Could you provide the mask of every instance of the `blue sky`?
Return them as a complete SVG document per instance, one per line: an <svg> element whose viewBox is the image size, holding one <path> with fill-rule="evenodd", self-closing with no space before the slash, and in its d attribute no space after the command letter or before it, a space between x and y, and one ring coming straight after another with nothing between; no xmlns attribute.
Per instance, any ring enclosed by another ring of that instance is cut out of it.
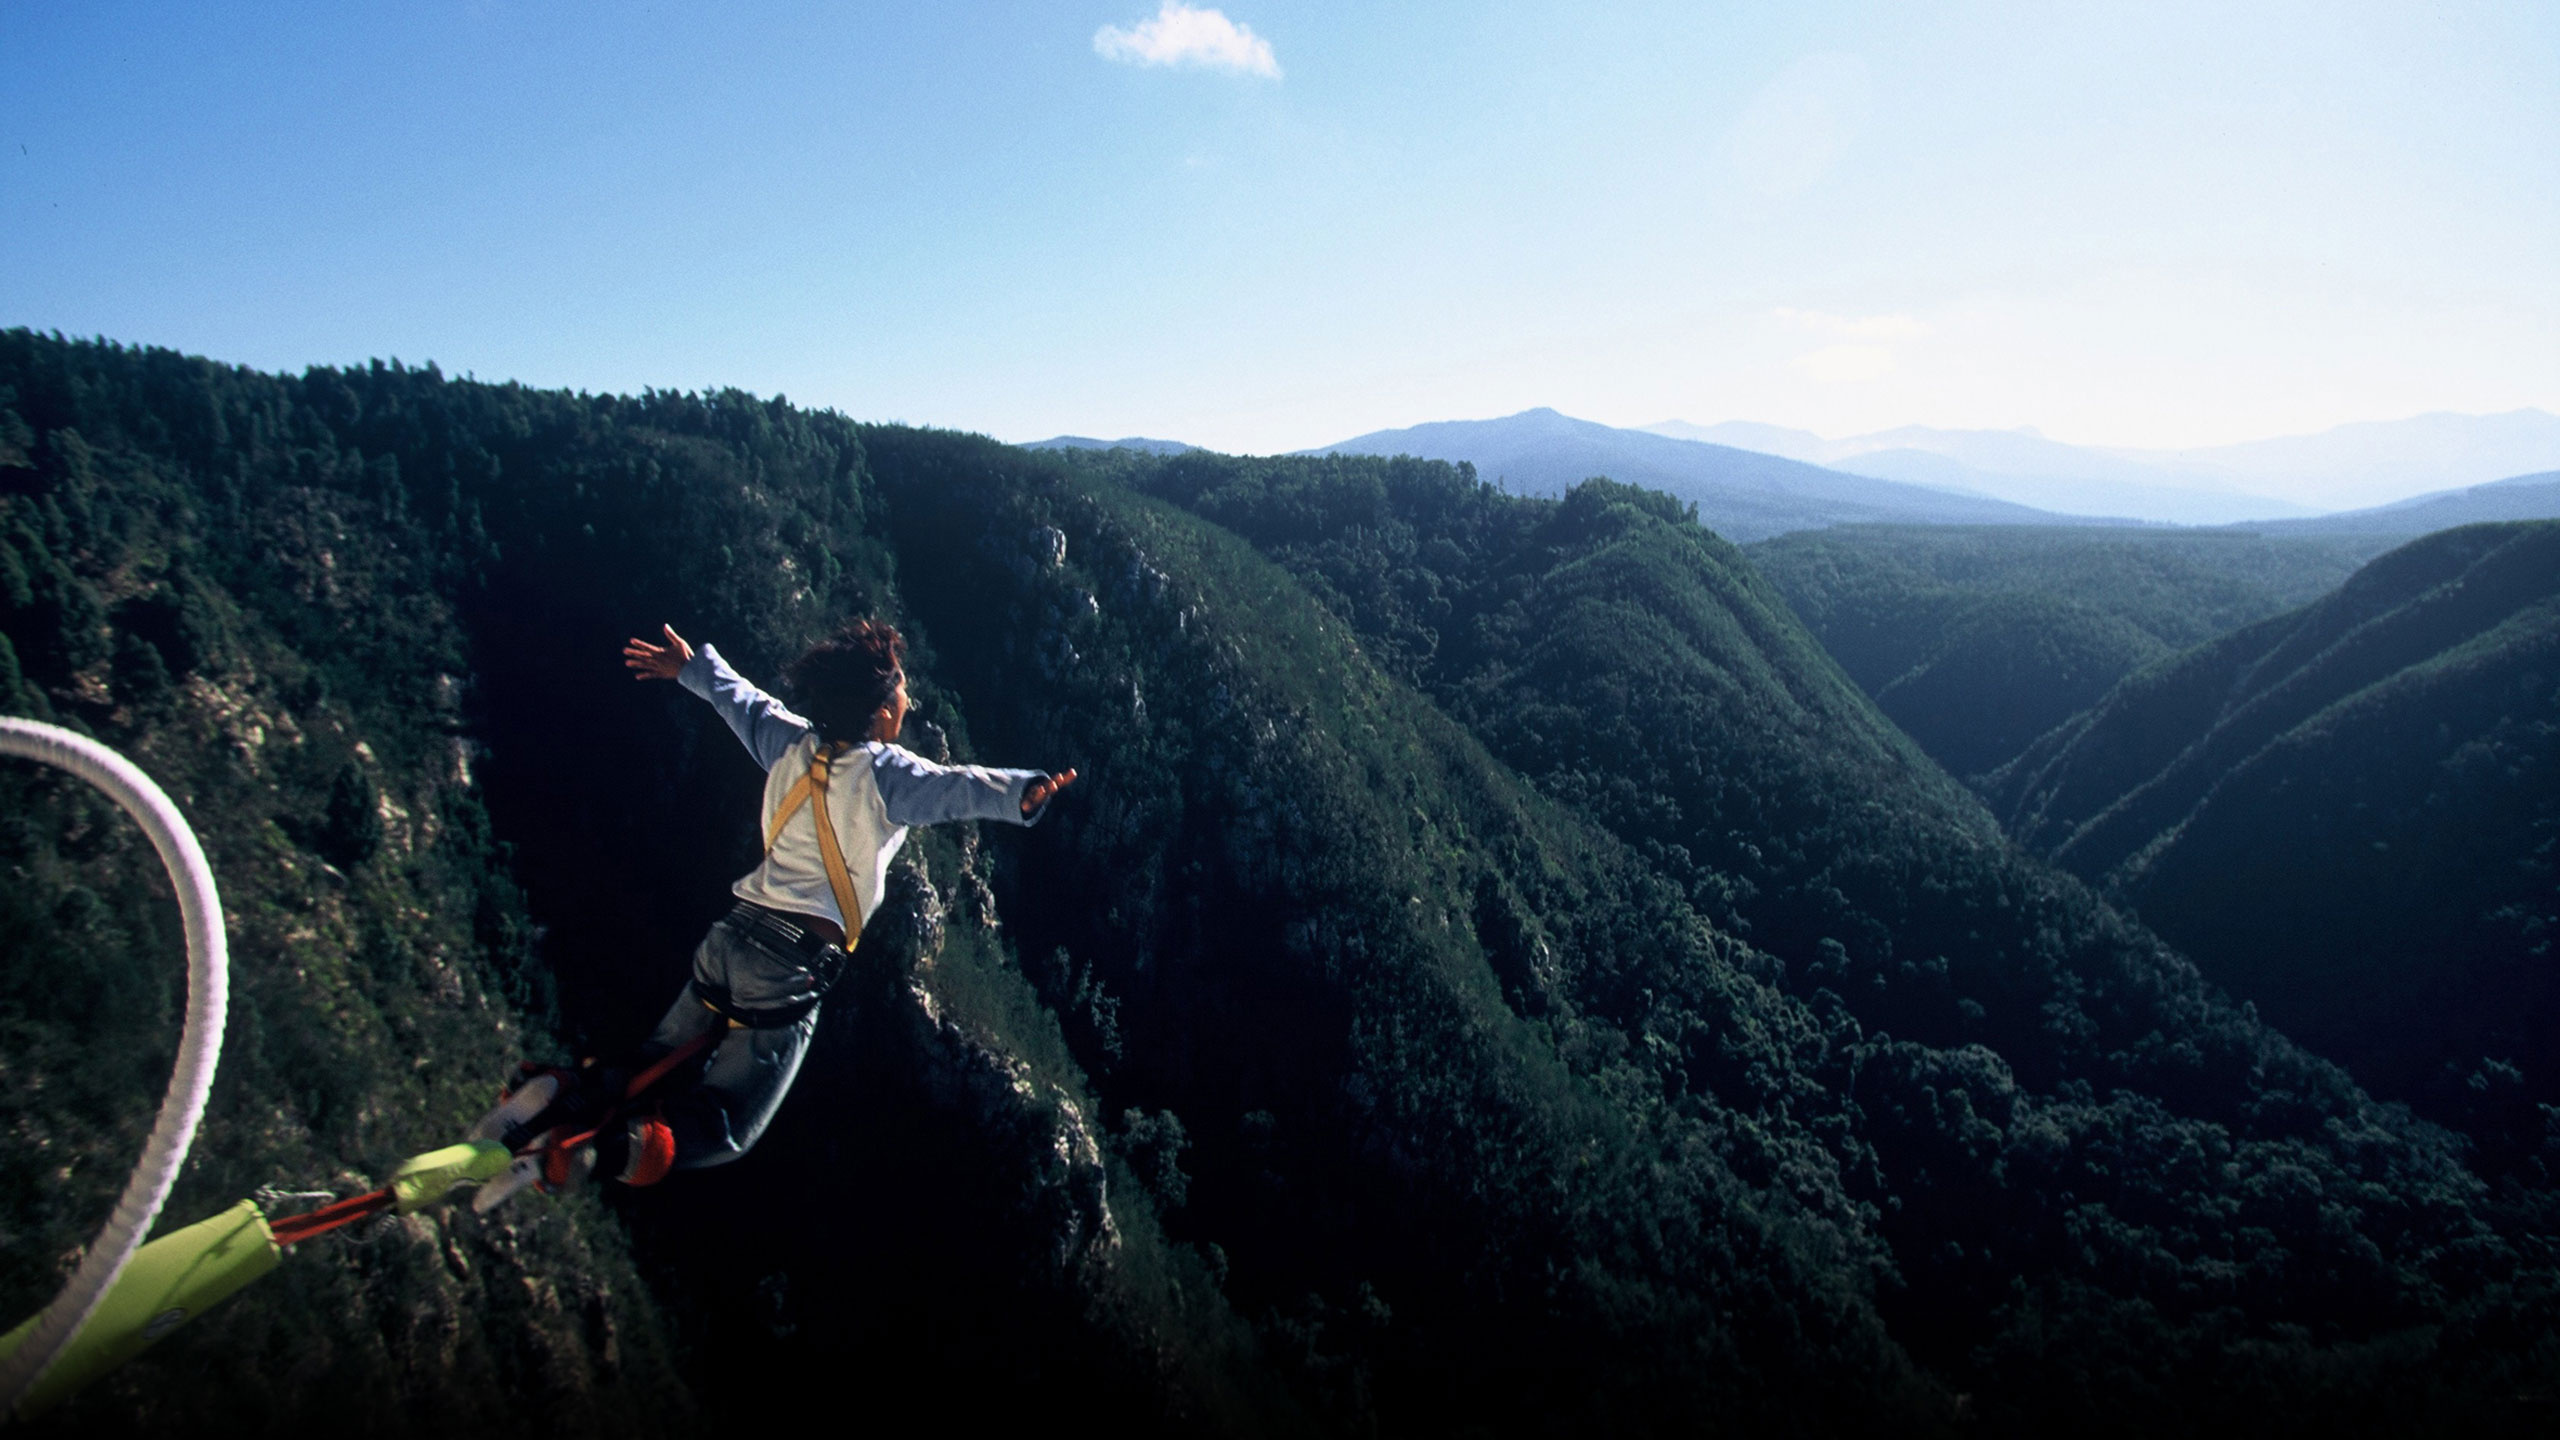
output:
<svg viewBox="0 0 2560 1440"><path fill-rule="evenodd" d="M2560 5L2319 3L1351 4L1086 0L1033 4L0 4L0 320L286 368L393 356L493 378L593 390L733 385L853 413L1032 439L1060 432L1164 435L1236 450L1297 449L1377 428L1549 406L1614 424L1751 418L1839 435L1894 425L2026 426L2082 444L2196 446L2439 410L2560 409Z"/></svg>

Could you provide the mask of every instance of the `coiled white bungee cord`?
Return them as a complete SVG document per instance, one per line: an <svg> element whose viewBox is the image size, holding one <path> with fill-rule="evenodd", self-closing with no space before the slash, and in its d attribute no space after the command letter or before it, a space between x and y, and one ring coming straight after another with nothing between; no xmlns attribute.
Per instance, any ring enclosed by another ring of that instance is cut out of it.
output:
<svg viewBox="0 0 2560 1440"><path fill-rule="evenodd" d="M135 765L96 741L50 724L0 716L0 751L68 770L110 796L144 828L170 875L182 915L188 959L188 1008L177 1059L158 1117L123 1193L68 1283L38 1319L27 1339L0 1364L0 1417L10 1417L89 1318L141 1243L160 1210L189 1151L215 1076L227 1009L227 948L223 915L213 874L189 825L165 792Z"/></svg>

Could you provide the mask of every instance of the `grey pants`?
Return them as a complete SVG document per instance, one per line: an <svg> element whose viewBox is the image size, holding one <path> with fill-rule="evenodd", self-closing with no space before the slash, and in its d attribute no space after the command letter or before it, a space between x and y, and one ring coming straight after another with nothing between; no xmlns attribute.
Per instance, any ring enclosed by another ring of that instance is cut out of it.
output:
<svg viewBox="0 0 2560 1440"><path fill-rule="evenodd" d="M705 999L724 994L731 1009L749 1012L777 1009L806 1000L821 987L809 955L755 920L753 908L742 906L714 924L695 950L693 975L643 1047L645 1057L664 1055L705 1033L725 1028L698 1083L672 1093L660 1107L676 1142L676 1169L696 1169L725 1164L746 1154L767 1127L793 1083L817 1024L816 1007L790 1023L767 1028L735 1025Z"/></svg>

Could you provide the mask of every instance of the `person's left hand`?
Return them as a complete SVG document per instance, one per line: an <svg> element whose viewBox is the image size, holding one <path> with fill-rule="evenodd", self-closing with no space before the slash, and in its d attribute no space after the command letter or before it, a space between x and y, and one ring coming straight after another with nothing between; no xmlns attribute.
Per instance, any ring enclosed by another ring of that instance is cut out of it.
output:
<svg viewBox="0 0 2560 1440"><path fill-rule="evenodd" d="M1027 816L1035 812L1058 793L1076 780L1078 772L1072 768L1057 774L1037 777L1026 785L1021 805L1022 813Z"/></svg>

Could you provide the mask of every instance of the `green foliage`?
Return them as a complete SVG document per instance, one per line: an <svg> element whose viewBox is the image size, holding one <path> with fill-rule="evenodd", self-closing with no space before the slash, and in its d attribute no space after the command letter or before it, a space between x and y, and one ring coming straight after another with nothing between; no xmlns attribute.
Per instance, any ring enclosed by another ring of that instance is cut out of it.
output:
<svg viewBox="0 0 2560 1440"><path fill-rule="evenodd" d="M2207 971L2316 1049L2342 1059L2370 1087L2474 1136L2488 1170L2547 1184L2548 1107L2560 1096L2560 976L2550 963L2560 923L2560 563L2560 523L2472 526L2427 537L2375 560L2326 600L2246 629L2137 676L1991 780L2020 837L2121 894Z"/></svg>
<svg viewBox="0 0 2560 1440"><path fill-rule="evenodd" d="M449 1135L520 1046L521 1021L503 997L525 991L524 955L473 933L483 911L523 923L476 792L457 772L459 716L434 683L460 646L452 609L409 588L408 541L371 501L312 485L299 460L273 451L185 453L170 434L172 417L280 409L288 383L150 353L38 340L21 332L0 337L10 408L0 435L25 433L24 464L0 469L0 627L9 639L8 708L85 728L132 757L180 799L213 861L230 920L233 990L223 1069L191 1159L164 1214L183 1224L264 1188L347 1193ZM503 1428L532 1406L604 1421L690 1408L666 1373L667 1344L613 1228L587 1207L507 1226L447 1226L424 1217L378 1227L369 1244L327 1241L48 1418L65 1433L232 1433L295 1426L380 1430ZM13 1317L47 1301L121 1185L172 1064L185 978L176 915L158 862L135 826L75 781L13 765L0 782L9 885L0 895L0 1028L6 1028L7 1116L0 1123L0 1295Z"/></svg>
<svg viewBox="0 0 2560 1440"><path fill-rule="evenodd" d="M1696 1036L1670 1083L1733 1098L1735 1080L1801 1073L1809 1091L1850 1090L1836 1170L1845 1199L1874 1207L1900 1282L1878 1297L1905 1345L1975 1395L2071 1397L2076 1424L2106 1413L2131 1430L2175 1426L2204 1406L2274 1424L2307 1402L2348 1414L2330 1346L2425 1354L2428 1316L2472 1289L2483 1257L2551 1265L2529 1224L2498 1233L2484 1191L2443 1136L2365 1098L2339 1073L2215 996L2182 961L2067 878L2025 860L1844 681L1730 547L1592 485L1559 505L1497 497L1458 473L1189 456L1163 463L1116 459L1110 473L1232 525L1330 594L1367 640L1410 657L1413 626L1432 640L1418 680L1510 765L1633 844L1719 926L1751 942L1740 960L1800 1000L1805 1029L1830 1036L1846 1073L1771 1057L1732 1077L1699 1053L1731 1046L1732 1024L1693 1002L1702 976L1688 965L1613 964L1581 977L1584 1013L1641 1018L1644 1039ZM2290 1378L2273 1387L2185 1362L2238 1334ZM1430 558L1396 526L1454 510L1467 539ZM2029 1336L2112 1333L2111 1353L2142 1357L2105 1370ZM1336 579L1365 570L1398 580L1364 593Z"/></svg>
<svg viewBox="0 0 2560 1440"><path fill-rule="evenodd" d="M1822 1043L1786 1003L1721 958L1731 947L1615 840L1537 797L1417 694L1370 665L1351 635L1288 576L1216 529L981 440L874 428L863 436L905 564L908 598L967 695L979 743L1010 753L1059 757L1086 772L1075 804L1031 834L1019 868L996 875L1007 924L1026 954L1065 954L1036 975L1138 1164L1167 1116L1188 1140L1174 1234L1218 1247L1230 1292L1299 1390L1337 1424L1402 1429L1600 1419L1668 1429L1713 1412L1739 1428L1820 1431L1906 1422L1944 1405L1886 1341L1865 1292L1882 1260L1855 1203L1812 1180L1838 1171L1815 1113L1832 1105L1783 1049ZM1776 1091L1738 1115L1706 1091L1667 1095L1659 1069L1678 1046L1581 1013L1573 975L1622 967L1630 951L1684 975L1747 1034L1727 1063L1761 1067ZM1080 1021L1076 1007L1096 991L1111 998L1112 1032Z"/></svg>
<svg viewBox="0 0 2560 1440"><path fill-rule="evenodd" d="M693 700L632 687L614 657L622 637L669 618L764 675L841 617L898 606L850 425L733 393L595 398L464 383L390 364L272 378L171 355L0 333L0 379L35 440L32 465L0 470L0 631L23 656L19 703L91 726L165 777L202 826L234 911L234 1024L216 1107L171 1214L183 1218L265 1185L344 1190L467 1122L519 1054L628 1047L676 991L688 952L753 848L754 768ZM1233 1430L1292 1410L1252 1381L1252 1346L1193 1262L1171 1252L1138 1203L1120 1207L1107 1258L1078 1270L1027 1265L1095 1196L1040 1166L1081 1104L1074 1062L1017 969L955 946L935 1027L887 971L849 1011L876 1019L869 1074L834 1044L803 1075L800 1133L771 1141L752 1163L633 1200L625 1217L651 1291L620 1255L622 1228L591 1200L321 1247L64 1414L83 1427L481 1429L553 1415L576 1428L685 1429L689 1381L771 1363L724 1348L762 1337L793 1272L829 1282L790 1329L825 1374L860 1356L870 1389L967 1388L988 1415L1048 1406L1042 1372L1085 1371L1123 1404L1172 1406ZM155 1097L175 1011L131 1002L166 989L174 937L146 965L121 928L150 905L28 890L21 977L96 974L118 1003L47 1010L9 1060L28 1069L12 1134L63 1159L12 1155L6 1174L29 1178L4 1221L22 1309L48 1293L53 1259L94 1222ZM933 683L926 646L916 690L966 750L966 724ZM764 1187L836 1197L776 1226ZM880 1116L857 1154L827 1130L844 1113ZM59 816L25 810L30 846L63 829ZM1011 1090L1013 1063L1041 1079L1031 1103ZM94 1187L33 1182L63 1168Z"/></svg>
<svg viewBox="0 0 2560 1440"><path fill-rule="evenodd" d="M345 870L359 868L379 850L383 836L378 793L359 765L350 763L341 767L329 790L325 813L317 837L323 854Z"/></svg>
<svg viewBox="0 0 2560 1440"><path fill-rule="evenodd" d="M846 614L884 612L910 632L918 744L1086 776L1040 826L914 836L774 1129L746 1160L651 1189L322 1248L85 1402L89 1426L451 1428L536 1413L641 1432L693 1428L687 1397L750 1374L821 1377L829 1394L961 1394L985 1424L1053 1424L1062 1400L1144 1430L1833 1433L2253 1426L2401 1431L2419 1393L2452 1423L2513 1424L2513 1394L2550 1381L2551 1257L2524 1204L2493 1205L2456 1146L2293 1047L2075 880L2018 855L1981 808L1872 706L1748 563L1665 497L1601 481L1537 502L1410 460L1032 455L969 436L856 424L739 394L572 397L382 365L278 377L19 332L1 335L0 518L0 603L19 702L97 729L159 769L201 817L236 910L243 979L224 1089L178 1215L276 1180L342 1187L470 1114L532 1020L574 1051L627 1046L676 991L690 947L755 853L753 766L698 703L620 673L617 643L666 619L761 677ZM5 1281L31 1306L142 1121L172 1025L173 941L124 839L43 778L11 777L9 966Z"/></svg>
<svg viewBox="0 0 2560 1440"><path fill-rule="evenodd" d="M2047 731L2097 702L2118 679L2144 666L2326 592L2384 543L2359 538L2265 537L2235 533L1990 527L1852 526L1791 534L1751 545L1746 552L1830 653L1881 709L1952 773L1969 777L1995 769Z"/></svg>

